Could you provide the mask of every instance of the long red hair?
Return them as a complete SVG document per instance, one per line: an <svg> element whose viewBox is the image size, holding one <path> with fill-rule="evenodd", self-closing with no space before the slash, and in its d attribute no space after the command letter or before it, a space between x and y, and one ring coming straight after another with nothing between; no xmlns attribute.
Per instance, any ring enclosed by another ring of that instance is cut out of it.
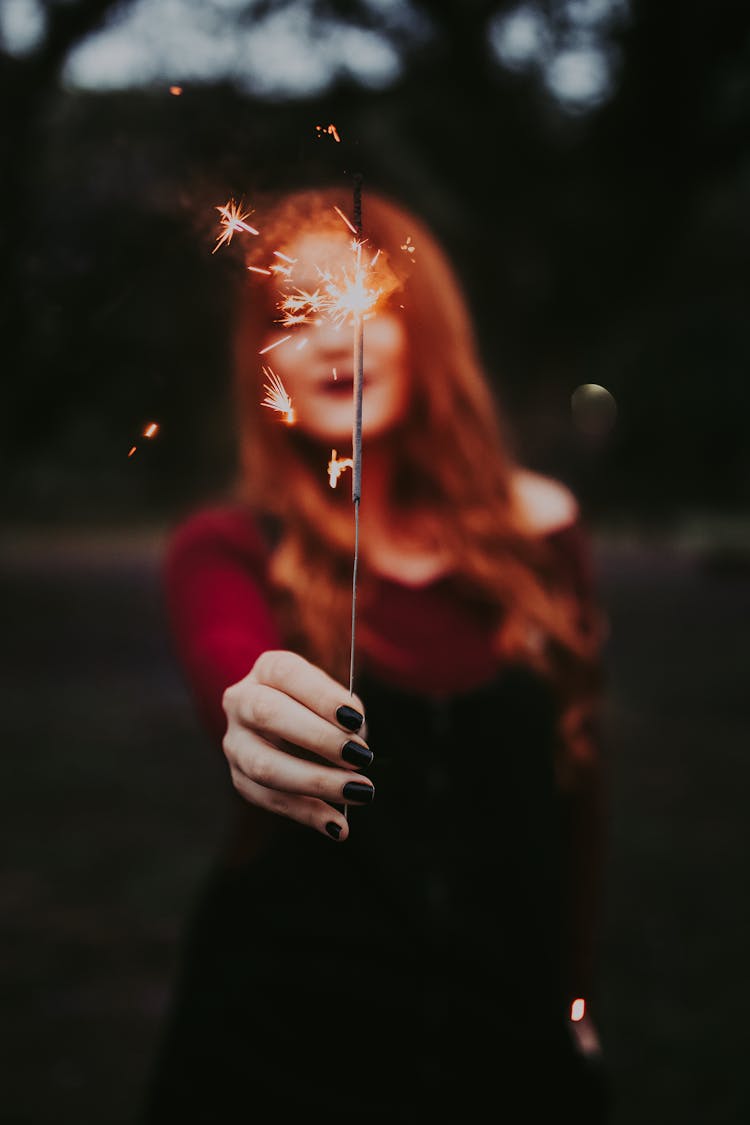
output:
<svg viewBox="0 0 750 1125"><path fill-rule="evenodd" d="M559 768L562 781L593 754L592 724L599 695L602 617L595 604L585 604L564 586L550 546L530 525L511 484L518 465L512 451L512 440L480 361L472 323L458 278L435 237L415 215L384 195L368 190L364 197L362 237L385 256L399 286L393 301L403 309L410 359L411 396L409 408L391 444L398 494L391 499L399 509L416 511L433 519L461 582L486 598L489 613L496 612L494 647L499 656L530 664L551 681L559 701ZM318 445L259 405L262 397L261 342L279 315L277 286L265 276L249 271L237 294L234 377L239 465L237 496L255 512L278 517L282 531L271 558L270 573L276 606L288 643L342 682L348 681L353 537L352 505L348 488L330 489ZM245 239L246 264L267 267L276 251L307 230L342 229L335 207L349 215L352 198L343 190L324 186L257 202L255 218L262 234ZM357 604L364 607L368 597L367 568L361 568ZM358 625L358 646L367 647L366 630Z"/></svg>

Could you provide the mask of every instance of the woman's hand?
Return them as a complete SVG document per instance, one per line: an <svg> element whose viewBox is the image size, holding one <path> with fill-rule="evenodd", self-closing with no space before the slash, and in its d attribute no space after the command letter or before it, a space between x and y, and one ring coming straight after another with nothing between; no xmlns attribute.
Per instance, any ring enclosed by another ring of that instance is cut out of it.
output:
<svg viewBox="0 0 750 1125"><path fill-rule="evenodd" d="M316 666L291 651L275 650L262 653L247 676L226 690L222 702L228 725L222 744L235 788L246 801L314 828L341 842L348 837L348 822L342 811L331 805L364 804L373 801L374 785L354 771L368 767L373 757L364 739L353 732L367 732L362 701Z"/></svg>

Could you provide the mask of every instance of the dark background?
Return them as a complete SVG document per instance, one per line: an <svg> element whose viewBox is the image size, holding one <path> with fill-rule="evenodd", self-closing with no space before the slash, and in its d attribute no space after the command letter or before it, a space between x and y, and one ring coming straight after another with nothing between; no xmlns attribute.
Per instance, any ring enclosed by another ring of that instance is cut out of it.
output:
<svg viewBox="0 0 750 1125"><path fill-rule="evenodd" d="M213 254L216 203L302 178L352 178L396 193L429 221L454 256L474 308L482 351L525 462L571 484L590 524L603 604L610 618L606 739L610 800L610 841L599 972L599 1023L617 1088L617 1124L740 1125L750 1112L743 1052L748 989L744 960L750 934L743 878L748 854L743 795L747 781L746 626L750 584L748 404L750 197L750 11L746 5L552 0L540 4L472 2L400 5L325 2L305 4L321 34L341 21L387 36L401 58L401 75L379 90L340 73L315 97L262 96L232 78L198 84L177 71L114 93L76 87L65 75L75 45L133 5L83 1L46 4L46 29L32 49L1 56L2 475L6 514L0 560L7 598L2 893L8 1075L0 1122L131 1122L169 990L182 920L221 833L227 782L218 756L199 730L169 648L158 574L164 535L185 510L220 493L231 473L226 332L232 257ZM586 41L610 69L606 93L572 102L546 81L559 51ZM497 20L530 9L546 32L534 60L502 62L491 48ZM586 382L606 386L617 406L614 426L585 431L570 406L573 391ZM215 17L227 34L259 24L282 3L216 4ZM315 129L333 121L342 143ZM140 435L151 420L161 427L151 442Z"/></svg>

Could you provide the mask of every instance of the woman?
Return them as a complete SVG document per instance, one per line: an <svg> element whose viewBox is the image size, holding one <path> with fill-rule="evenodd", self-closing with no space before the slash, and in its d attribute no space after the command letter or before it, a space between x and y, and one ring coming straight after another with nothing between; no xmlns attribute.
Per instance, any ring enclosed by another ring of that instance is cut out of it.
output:
<svg viewBox="0 0 750 1125"><path fill-rule="evenodd" d="M575 499L562 484L529 472L515 461L477 352L467 308L454 272L434 237L416 217L380 193L365 193L361 257L379 305L365 320L362 482L354 669L357 693L348 690L354 533L348 469L337 483L325 473L352 450L352 328L321 301L353 268L357 250L342 218L351 208L345 191L315 188L257 205L253 218L262 233L245 238L247 284L238 295L235 361L239 469L236 493L223 505L197 512L175 530L166 559L166 590L176 649L201 715L225 755L238 816L225 853L218 858L191 917L174 1001L150 1087L146 1121L257 1119L321 1121L348 1114L358 1121L499 1120L520 1098L524 1121L542 1121L574 1104L579 1121L604 1121L602 1093L572 1031L570 1003L589 994L601 844L600 777L597 726L603 632L586 533ZM284 386L294 415L262 408L264 388L275 375Z"/></svg>

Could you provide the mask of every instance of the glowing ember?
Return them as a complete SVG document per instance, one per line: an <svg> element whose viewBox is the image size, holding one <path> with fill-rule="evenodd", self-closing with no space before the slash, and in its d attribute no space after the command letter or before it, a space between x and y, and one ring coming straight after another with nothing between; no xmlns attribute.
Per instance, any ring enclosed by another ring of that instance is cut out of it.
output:
<svg viewBox="0 0 750 1125"><path fill-rule="evenodd" d="M278 376L270 367L263 366L262 370L268 381L264 386L266 397L262 401L262 405L285 415L284 421L291 426L296 421L291 399Z"/></svg>
<svg viewBox="0 0 750 1125"><path fill-rule="evenodd" d="M217 242L212 253L216 252L223 244L229 245L234 234L241 231L255 235L259 234L258 230L247 223L246 220L252 212L252 210L243 211L241 205L231 199L227 204L215 207L221 216L222 233L217 238Z"/></svg>
<svg viewBox="0 0 750 1125"><path fill-rule="evenodd" d="M416 248L412 242L411 236L407 236L405 243L401 244L400 248L410 255L414 255Z"/></svg>
<svg viewBox="0 0 750 1125"><path fill-rule="evenodd" d="M582 1020L585 1014L585 999L581 998L577 998L572 1002L570 1018L574 1022L578 1022Z"/></svg>
<svg viewBox="0 0 750 1125"><path fill-rule="evenodd" d="M346 468L353 468L353 460L350 458L337 459L337 449L332 449L331 458L328 464L328 474L330 487L335 488L339 477Z"/></svg>
<svg viewBox="0 0 750 1125"><path fill-rule="evenodd" d="M132 457L135 453L137 448L134 444L134 446L132 446L128 453L128 458Z"/></svg>
<svg viewBox="0 0 750 1125"><path fill-rule="evenodd" d="M338 143L340 143L340 137L334 124L329 124L328 126L318 125L316 127L316 132L319 137L327 135L333 136L334 140Z"/></svg>
<svg viewBox="0 0 750 1125"><path fill-rule="evenodd" d="M159 429L159 425L155 422L151 422L145 427L143 431L143 437L149 439L153 438L158 433Z"/></svg>
<svg viewBox="0 0 750 1125"><path fill-rule="evenodd" d="M182 87L175 85L169 86L169 93L173 96L180 96L183 91Z"/></svg>

